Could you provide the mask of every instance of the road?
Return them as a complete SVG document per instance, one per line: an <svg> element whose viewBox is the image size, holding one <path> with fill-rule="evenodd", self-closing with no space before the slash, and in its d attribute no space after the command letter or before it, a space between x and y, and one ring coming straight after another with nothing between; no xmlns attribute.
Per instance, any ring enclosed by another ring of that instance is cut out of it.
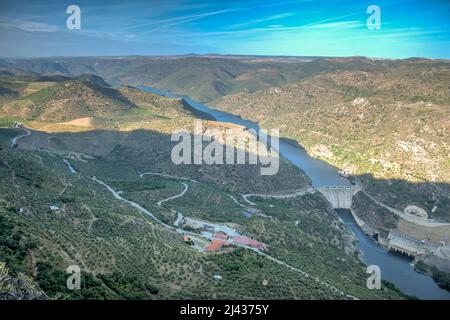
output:
<svg viewBox="0 0 450 320"><path fill-rule="evenodd" d="M138 204L132 201L126 199L120 196L118 192L117 192L111 187L102 181L93 176L91 179L107 188L113 195L116 199L123 201L134 207L140 211L143 212L149 216L154 220L160 224L172 230L176 229L166 224L160 220L152 213Z"/></svg>
<svg viewBox="0 0 450 320"><path fill-rule="evenodd" d="M355 300L359 300L359 299L340 290L324 281L317 277L313 276L306 272L298 268L294 267L290 265L285 262L271 256L257 249L253 248L249 248L235 243L235 245L239 247L243 247L253 251L260 255L261 255L274 262L278 264L286 267L293 271L297 272L306 278L312 279L313 280L320 285L325 287L349 299Z"/></svg>
<svg viewBox="0 0 450 320"><path fill-rule="evenodd" d="M63 159L63 161L67 166L69 169L71 173L75 174L77 173L76 171L66 159Z"/></svg>
<svg viewBox="0 0 450 320"><path fill-rule="evenodd" d="M189 187L186 183L183 182L182 184L184 185L184 189L181 193L162 200L157 203L158 206L161 206L162 204L163 203L177 198L181 197L188 191Z"/></svg>
<svg viewBox="0 0 450 320"><path fill-rule="evenodd" d="M248 199L250 197L257 197L268 198L283 199L297 197L302 195L315 193L316 191L314 188L310 187L307 188L298 190L294 192L290 193L266 194L248 194L242 195L243 199L248 203L251 205L256 205L256 204Z"/></svg>
<svg viewBox="0 0 450 320"><path fill-rule="evenodd" d="M188 178L183 177L179 177L171 175L164 174L153 172L144 172L139 175L141 178L145 176L146 175L151 175L160 176L164 177L169 178L180 180L190 181L191 182L198 183L198 181Z"/></svg>
<svg viewBox="0 0 450 320"><path fill-rule="evenodd" d="M27 136L31 134L31 130L30 132L28 129L21 127L20 127L16 125L15 128L20 128L24 130L25 132L24 134L17 136L12 139L11 138L11 142L10 146L13 147L17 146L18 145L17 140L18 140Z"/></svg>
<svg viewBox="0 0 450 320"><path fill-rule="evenodd" d="M230 194L227 193L227 196L235 203L241 207L245 207L245 205L241 204L237 199Z"/></svg>

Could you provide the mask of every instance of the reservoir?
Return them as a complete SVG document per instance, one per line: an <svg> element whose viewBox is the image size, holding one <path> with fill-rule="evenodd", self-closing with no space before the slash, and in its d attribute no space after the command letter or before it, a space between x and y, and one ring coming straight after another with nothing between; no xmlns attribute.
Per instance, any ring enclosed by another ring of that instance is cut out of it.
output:
<svg viewBox="0 0 450 320"><path fill-rule="evenodd" d="M381 275L382 279L392 282L404 293L410 295L415 296L421 299L435 299L450 300L450 292L440 288L431 277L416 272L410 263L410 259L406 257L388 251L377 245L375 241L368 236L359 228L348 210L337 210L337 212L346 225L353 231L358 240L358 248L362 253L362 258L367 265L378 265L381 270ZM279 148L279 153L305 172L310 178L314 187L329 186L350 186L349 181L340 175L337 168L323 161L309 156L305 150L295 142L289 141L284 139L280 139ZM235 115L210 108L204 104L193 101L188 97L177 95L142 85L139 89L172 98L181 98L194 109L208 114L214 117L217 121L230 123L244 126L255 130L259 130L258 124Z"/></svg>

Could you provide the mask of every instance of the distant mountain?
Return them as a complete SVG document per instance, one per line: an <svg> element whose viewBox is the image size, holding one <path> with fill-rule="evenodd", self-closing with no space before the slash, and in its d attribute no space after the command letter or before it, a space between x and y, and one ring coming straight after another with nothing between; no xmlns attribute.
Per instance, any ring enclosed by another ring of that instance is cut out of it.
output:
<svg viewBox="0 0 450 320"><path fill-rule="evenodd" d="M6 72L10 67L11 73L52 74L59 74L72 77L87 73L99 75L114 85L140 85L144 84L165 90L188 95L197 100L206 101L212 101L234 92L253 92L259 89L287 83L298 80L311 73L311 69L318 73L323 68L330 68L329 64L310 66L304 63L317 60L315 58L232 56L209 55L205 56L144 57L112 57L64 58L14 59L8 60L3 63Z"/></svg>
<svg viewBox="0 0 450 320"><path fill-rule="evenodd" d="M58 58L14 59L4 59L0 64L0 74L26 74L53 75L58 74L73 78L85 74L94 74L101 77L113 85L141 85L145 84L159 89L172 91L179 94L189 95L193 99L205 102L217 101L224 96L235 93L251 93L263 89L297 82L320 73L342 70L350 71L355 70L370 72L387 72L391 69L400 69L404 66L411 66L417 63L429 62L436 66L447 63L443 60L429 60L417 58L404 60L374 59L359 57L334 58L330 57L294 57L260 56L232 56L212 55L196 56L185 56L154 57L136 56L114 57L80 57Z"/></svg>

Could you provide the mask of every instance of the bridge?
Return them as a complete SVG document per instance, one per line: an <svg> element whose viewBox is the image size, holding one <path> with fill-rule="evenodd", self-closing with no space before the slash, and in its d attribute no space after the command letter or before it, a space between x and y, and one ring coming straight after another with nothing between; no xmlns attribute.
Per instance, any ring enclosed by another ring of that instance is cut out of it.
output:
<svg viewBox="0 0 450 320"><path fill-rule="evenodd" d="M360 190L360 186L351 185L353 186L330 186L318 187L315 189L322 193L325 197L331 204L334 209L350 209L352 205L352 200L353 196Z"/></svg>

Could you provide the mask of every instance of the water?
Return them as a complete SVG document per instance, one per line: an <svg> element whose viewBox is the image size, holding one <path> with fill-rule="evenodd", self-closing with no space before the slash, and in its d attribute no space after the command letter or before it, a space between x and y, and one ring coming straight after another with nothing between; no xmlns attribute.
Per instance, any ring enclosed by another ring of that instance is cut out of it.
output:
<svg viewBox="0 0 450 320"><path fill-rule="evenodd" d="M410 264L410 260L406 257L388 251L378 246L373 239L368 236L359 228L348 210L338 210L339 215L346 225L348 225L358 238L358 247L362 253L364 262L368 265L376 265L380 266L382 279L392 282L404 293L415 296L421 299L443 299L450 300L450 292L449 292L438 287L431 277L416 272ZM322 186L350 186L349 181L340 175L337 168L322 161L309 156L305 150L299 145L290 141L280 139L280 147L279 153L305 172L311 179L313 186L317 187ZM154 88L142 86L140 89L172 98L183 98L189 105L198 110L212 115L217 121L233 123L257 130L259 129L258 124L248 120L243 119L236 115L212 109L201 103L193 101L188 97L176 95L169 92L164 92Z"/></svg>
<svg viewBox="0 0 450 320"><path fill-rule="evenodd" d="M380 267L382 279L393 283L403 292L409 295L413 295L422 299L450 299L450 292L440 288L437 285L430 277L416 272L410 264L411 260L402 255L388 251L377 245L374 240L363 232L356 223L349 210L337 210L339 215L344 222L356 235L358 239L358 247L363 254L363 260L368 265L377 265Z"/></svg>

